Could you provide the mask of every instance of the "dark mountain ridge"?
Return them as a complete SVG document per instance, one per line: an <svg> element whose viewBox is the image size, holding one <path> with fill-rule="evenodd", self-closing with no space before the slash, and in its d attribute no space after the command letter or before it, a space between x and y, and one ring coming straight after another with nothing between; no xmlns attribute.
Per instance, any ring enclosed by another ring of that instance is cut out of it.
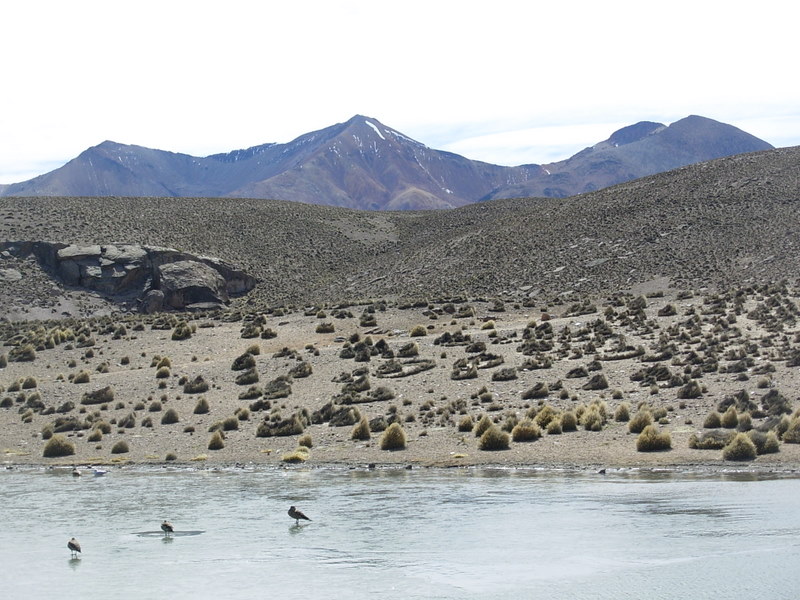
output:
<svg viewBox="0 0 800 600"><path fill-rule="evenodd" d="M346 122L303 135L286 144L271 143L202 158L107 141L88 149L60 168L30 180L0 188L0 196L222 197L276 199L370 210L393 210L454 208L482 200L515 197L567 197L681 166L734 154L768 149L772 146L736 128L702 117L690 116L669 126L645 121L618 130L607 140L584 150L569 159L547 165L498 166L430 148L369 117L357 115Z"/></svg>

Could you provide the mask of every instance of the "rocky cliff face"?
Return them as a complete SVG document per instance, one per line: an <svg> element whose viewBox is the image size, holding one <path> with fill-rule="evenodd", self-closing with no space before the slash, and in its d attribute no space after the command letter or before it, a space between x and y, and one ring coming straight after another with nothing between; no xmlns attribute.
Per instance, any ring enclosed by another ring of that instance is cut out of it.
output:
<svg viewBox="0 0 800 600"><path fill-rule="evenodd" d="M215 258L191 255L169 248L133 244L91 245L84 246L38 241L21 241L0 243L0 251L15 257L35 256L46 271L68 286L82 288L119 300L138 303L142 311L153 312L165 309L188 310L200 306L208 308L227 304L232 296L245 294L256 286L255 278L229 264Z"/></svg>

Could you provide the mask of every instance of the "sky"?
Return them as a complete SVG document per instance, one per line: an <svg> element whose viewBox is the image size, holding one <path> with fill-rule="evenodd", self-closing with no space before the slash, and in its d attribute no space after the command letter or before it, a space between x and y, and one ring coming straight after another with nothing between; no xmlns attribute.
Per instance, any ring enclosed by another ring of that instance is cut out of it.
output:
<svg viewBox="0 0 800 600"><path fill-rule="evenodd" d="M287 2L232 0L140 0L133 2L82 0L30 0L3 2L0 11L0 184L22 181L54 169L104 140L202 156L273 142L287 143L300 135L345 121L356 114L368 115L430 147L497 164L553 163L608 137L617 129L643 120L671 123L693 113L734 125L778 147L800 145L800 80L797 76L796 21L791 2L766 0L760 2L579 0L569 2L441 0L366 1L306 0Z"/></svg>

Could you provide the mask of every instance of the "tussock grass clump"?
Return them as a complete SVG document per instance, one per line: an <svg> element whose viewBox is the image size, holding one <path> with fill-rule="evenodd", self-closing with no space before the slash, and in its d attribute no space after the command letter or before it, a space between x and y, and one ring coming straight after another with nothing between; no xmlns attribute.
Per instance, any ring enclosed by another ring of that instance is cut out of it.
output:
<svg viewBox="0 0 800 600"><path fill-rule="evenodd" d="M422 337L427 335L427 329L422 325L416 325L411 329L409 333L410 337Z"/></svg>
<svg viewBox="0 0 800 600"><path fill-rule="evenodd" d="M558 435L562 434L561 418L558 418L551 421L548 425L546 429L548 435Z"/></svg>
<svg viewBox="0 0 800 600"><path fill-rule="evenodd" d="M660 432L656 426L652 425L648 425L642 431L637 438L636 445L638 452L646 452L663 451L671 449L671 437L669 432Z"/></svg>
<svg viewBox="0 0 800 600"><path fill-rule="evenodd" d="M653 416L650 410L643 405L632 418L628 421L628 429L630 433L640 434L645 428L653 423Z"/></svg>
<svg viewBox="0 0 800 600"><path fill-rule="evenodd" d="M189 324L182 320L173 330L171 335L171 339L175 341L180 341L188 339L192 336L193 332L192 328Z"/></svg>
<svg viewBox="0 0 800 600"><path fill-rule="evenodd" d="M617 422L628 422L630 419L630 407L627 402L623 402L617 406L614 415L614 420Z"/></svg>
<svg viewBox="0 0 800 600"><path fill-rule="evenodd" d="M469 432L473 430L475 424L473 419L471 415L464 415L460 420L458 424L458 432Z"/></svg>
<svg viewBox="0 0 800 600"><path fill-rule="evenodd" d="M158 400L154 400L148 407L148 411L151 412L157 412L161 411L163 407L161 401Z"/></svg>
<svg viewBox="0 0 800 600"><path fill-rule="evenodd" d="M158 379L165 379L170 377L171 373L170 368L165 366L159 368L154 376Z"/></svg>
<svg viewBox="0 0 800 600"><path fill-rule="evenodd" d="M209 388L209 384L205 380L202 375L197 375L192 381L188 381L184 384L183 389L184 393L189 394L194 394L203 393L207 392Z"/></svg>
<svg viewBox="0 0 800 600"><path fill-rule="evenodd" d="M561 427L563 432L577 431L578 424L578 420L576 415L573 411L569 410L564 412L561 416Z"/></svg>
<svg viewBox="0 0 800 600"><path fill-rule="evenodd" d="M476 437L480 437L493 423L488 415L483 415L479 421L475 425L473 431Z"/></svg>
<svg viewBox="0 0 800 600"><path fill-rule="evenodd" d="M114 400L114 390L110 385L92 392L84 393L81 400L81 404L86 405L91 405L109 403Z"/></svg>
<svg viewBox="0 0 800 600"><path fill-rule="evenodd" d="M173 452L168 452L165 457L165 461L169 462L177 460L177 454Z"/></svg>
<svg viewBox="0 0 800 600"><path fill-rule="evenodd" d="M800 443L800 417L794 416L789 422L788 426L782 435L782 440L786 443Z"/></svg>
<svg viewBox="0 0 800 600"><path fill-rule="evenodd" d="M608 382L604 374L598 373L591 377L589 381L581 387L583 390L592 391L597 391L607 389L609 386Z"/></svg>
<svg viewBox="0 0 800 600"><path fill-rule="evenodd" d="M545 398L549 395L550 391L548 384L544 382L537 382L534 386L523 392L522 397L524 400Z"/></svg>
<svg viewBox="0 0 800 600"><path fill-rule="evenodd" d="M235 383L240 386L249 385L253 385L259 381L259 376L257 371L255 368L251 368L239 374L235 379Z"/></svg>
<svg viewBox="0 0 800 600"><path fill-rule="evenodd" d="M256 365L256 361L252 353L246 352L235 359L232 364L231 370L236 371L242 371L248 369L254 368Z"/></svg>
<svg viewBox="0 0 800 600"><path fill-rule="evenodd" d="M415 357L419 355L419 345L415 342L409 342L400 347L397 353L399 358L411 358Z"/></svg>
<svg viewBox="0 0 800 600"><path fill-rule="evenodd" d="M80 370L72 379L73 384L79 384L88 383L90 380L90 373L86 370Z"/></svg>
<svg viewBox="0 0 800 600"><path fill-rule="evenodd" d="M333 322L324 322L318 324L315 331L319 334L325 334L334 333L335 329Z"/></svg>
<svg viewBox="0 0 800 600"><path fill-rule="evenodd" d="M746 461L753 460L757 457L757 452L755 444L747 434L739 432L735 435L729 444L724 447L722 451L723 460L734 461Z"/></svg>
<svg viewBox="0 0 800 600"><path fill-rule="evenodd" d="M263 391L261 387L253 385L255 386L250 386L247 390L239 394L238 399L243 400L251 400L259 398L263 395Z"/></svg>
<svg viewBox="0 0 800 600"><path fill-rule="evenodd" d="M298 442L298 446L307 448L309 449L313 447L313 442L312 438L310 434L305 434L299 438Z"/></svg>
<svg viewBox="0 0 800 600"><path fill-rule="evenodd" d="M552 420L558 418L558 412L553 406L546 404L537 411L534 418L536 424L540 427L546 428Z"/></svg>
<svg viewBox="0 0 800 600"><path fill-rule="evenodd" d="M721 415L716 411L712 411L712 412L708 414L703 423L703 427L707 429L711 429L720 428L722 425Z"/></svg>
<svg viewBox="0 0 800 600"><path fill-rule="evenodd" d="M694 399L702 397L702 389L700 385L696 380L692 379L678 390L677 395L677 399Z"/></svg>
<svg viewBox="0 0 800 600"><path fill-rule="evenodd" d="M207 414L209 411L209 403L205 397L198 398L198 400L194 408L193 413L196 414Z"/></svg>
<svg viewBox="0 0 800 600"><path fill-rule="evenodd" d="M8 361L15 362L33 362L36 358L36 350L32 344L28 343L12 348L8 353Z"/></svg>
<svg viewBox="0 0 800 600"><path fill-rule="evenodd" d="M765 433L759 431L751 430L746 433L756 447L756 451L758 455L774 453L779 452L780 447L778 438L775 432L771 431Z"/></svg>
<svg viewBox="0 0 800 600"><path fill-rule="evenodd" d="M43 458L51 458L75 455L75 446L71 441L60 435L53 435L48 441L43 450Z"/></svg>
<svg viewBox="0 0 800 600"><path fill-rule="evenodd" d="M119 419L117 423L118 428L131 428L135 427L136 423L136 416L133 411L124 417Z"/></svg>
<svg viewBox="0 0 800 600"><path fill-rule="evenodd" d="M511 431L511 436L514 442L523 442L534 441L540 438L542 434L541 429L533 420L526 418L515 425ZM556 422L556 420L550 422Z"/></svg>
<svg viewBox="0 0 800 600"><path fill-rule="evenodd" d="M222 421L222 427L224 431L238 430L239 426L239 419L235 416L231 416L226 418Z"/></svg>
<svg viewBox="0 0 800 600"><path fill-rule="evenodd" d="M351 439L358 441L365 441L370 439L371 435L370 430L369 423L366 417L362 416L361 420L354 426L351 432Z"/></svg>
<svg viewBox="0 0 800 600"><path fill-rule="evenodd" d="M282 456L282 461L287 463L294 464L305 462L309 458L310 454L309 449L304 446L298 446L293 452L287 453Z"/></svg>
<svg viewBox="0 0 800 600"><path fill-rule="evenodd" d="M37 387L37 380L32 376L28 376L23 379L21 386L23 390L28 389L32 389Z"/></svg>
<svg viewBox="0 0 800 600"><path fill-rule="evenodd" d="M738 419L737 430L741 432L745 432L749 431L753 429L752 418L750 413L743 413L738 415Z"/></svg>
<svg viewBox="0 0 800 600"><path fill-rule="evenodd" d="M98 442L102 441L103 437L102 431L98 429L94 429L89 435L87 438L87 441L92 442Z"/></svg>
<svg viewBox="0 0 800 600"><path fill-rule="evenodd" d="M720 423L723 428L729 429L733 429L738 426L739 420L737 412L735 406L731 405L723 414L720 419Z"/></svg>
<svg viewBox="0 0 800 600"><path fill-rule="evenodd" d="M733 438L733 432L715 429L706 432L701 435L693 434L689 439L689 447L693 449L708 450L718 450L724 448Z"/></svg>
<svg viewBox="0 0 800 600"><path fill-rule="evenodd" d="M180 421L179 416L177 412L174 408L170 408L162 415L161 422L162 425L167 425L177 423Z"/></svg>
<svg viewBox="0 0 800 600"><path fill-rule="evenodd" d="M308 377L313 373L313 370L311 364L305 361L303 361L291 368L288 374L291 377L297 379Z"/></svg>
<svg viewBox="0 0 800 600"><path fill-rule="evenodd" d="M43 440L48 440L53 437L54 432L54 428L52 422L44 425L41 429L41 435Z"/></svg>
<svg viewBox="0 0 800 600"><path fill-rule="evenodd" d="M113 427L109 423L103 420L94 422L93 428L98 430L105 434L111 433Z"/></svg>
<svg viewBox="0 0 800 600"><path fill-rule="evenodd" d="M606 418L604 413L600 406L596 404L591 404L581 418L581 423L586 431L601 431L606 422Z"/></svg>
<svg viewBox="0 0 800 600"><path fill-rule="evenodd" d="M225 445L223 436L218 429L211 437L208 444L208 450L218 450L223 449Z"/></svg>
<svg viewBox="0 0 800 600"><path fill-rule="evenodd" d="M123 454L129 452L129 447L128 443L124 440L120 440L114 444L111 449L111 454Z"/></svg>
<svg viewBox="0 0 800 600"><path fill-rule="evenodd" d="M395 422L390 425L383 433L380 444L381 450L401 450L406 448L406 435L401 425Z"/></svg>
<svg viewBox="0 0 800 600"><path fill-rule="evenodd" d="M509 448L510 438L509 434L502 430L494 424L493 424L481 435L478 446L480 450L490 451L505 450Z"/></svg>
<svg viewBox="0 0 800 600"><path fill-rule="evenodd" d="M0 368L6 368L7 366L8 359L6 355L7 354L0 354Z"/></svg>

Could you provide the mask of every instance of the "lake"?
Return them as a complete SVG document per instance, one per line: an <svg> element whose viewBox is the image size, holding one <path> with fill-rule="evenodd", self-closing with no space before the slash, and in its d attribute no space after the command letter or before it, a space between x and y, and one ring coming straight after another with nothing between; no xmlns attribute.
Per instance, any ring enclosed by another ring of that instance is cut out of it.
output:
<svg viewBox="0 0 800 600"><path fill-rule="evenodd" d="M607 474L500 469L367 470L321 469L207 470L122 468L101 476L73 477L68 469L35 469L0 471L0 518L2 522L0 598L159 598L266 598L497 599L528 598L614 599L796 597L800 582L800 478L738 474L611 472ZM286 513L295 504L313 520L298 527ZM71 559L65 542L74 535L82 544L81 558ZM176 533L166 539L158 527L165 518L173 523Z"/></svg>

